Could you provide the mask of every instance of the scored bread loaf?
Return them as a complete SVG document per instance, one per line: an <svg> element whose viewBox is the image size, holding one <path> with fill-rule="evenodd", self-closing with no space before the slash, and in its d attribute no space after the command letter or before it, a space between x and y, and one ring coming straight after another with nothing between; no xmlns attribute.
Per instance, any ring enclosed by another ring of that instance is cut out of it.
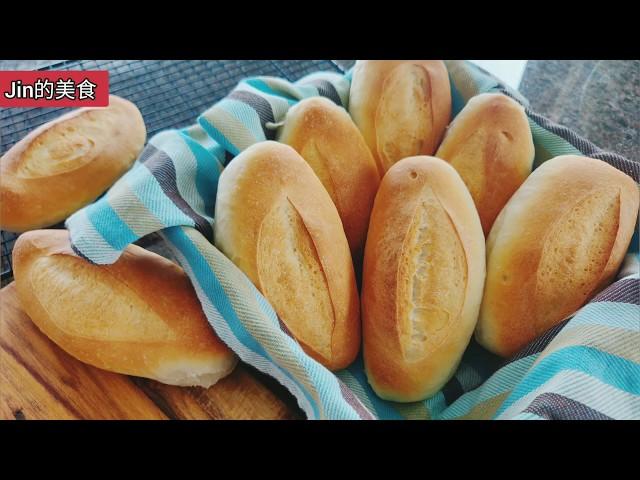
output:
<svg viewBox="0 0 640 480"><path fill-rule="evenodd" d="M467 186L473 198L479 214L485 235L489 234L490 229L497 215L509 199L531 172L535 151L529 124L523 107L514 100L505 95L486 93L471 98L448 128L445 136L435 156L449 162L458 172Z"/></svg>
<svg viewBox="0 0 640 480"><path fill-rule="evenodd" d="M331 370L343 369L354 360L359 350L360 338L359 301L353 266L348 244L338 212L329 195L311 168L291 146L268 141L253 145L237 156L221 174L217 194L215 217L215 244L229 259L241 269L268 300L283 323L308 354Z"/></svg>
<svg viewBox="0 0 640 480"><path fill-rule="evenodd" d="M149 378L172 385L209 387L232 371L238 358L216 335L206 319L191 283L182 269L171 261L135 245L128 246L120 258L112 265L94 265L76 255L72 250L67 230L38 230L21 234L13 249L13 268L17 291L22 307L39 329L61 348L79 360L96 367L115 372Z"/></svg>
<svg viewBox="0 0 640 480"><path fill-rule="evenodd" d="M375 161L360 132L345 110L326 98L315 97L303 100L289 110L286 116L284 127L278 140L293 147L313 169L331 197L340 215L348 242L356 265L360 264L365 242L371 209L380 182L380 178Z"/></svg>
<svg viewBox="0 0 640 480"><path fill-rule="evenodd" d="M449 78L445 64L440 60L359 60L354 67L349 100L349 112L362 133L377 162L381 176L396 162L406 157L418 155L433 155L436 151L451 117L451 95Z"/></svg>
<svg viewBox="0 0 640 480"><path fill-rule="evenodd" d="M97 198L131 167L144 145L146 137L146 128L142 117L135 104L111 94L108 107L81 108L64 115L34 130L5 153L0 160L0 227L4 230L19 232L54 225Z"/></svg>
<svg viewBox="0 0 640 480"><path fill-rule="evenodd" d="M384 177L374 203L365 251L362 298L364 361L369 382L380 398L401 402L419 401L431 396L441 389L454 373L473 334L481 301L485 274L485 244L480 221L471 196L455 169L443 160L432 157L419 156L404 159L394 165Z"/></svg>
<svg viewBox="0 0 640 480"><path fill-rule="evenodd" d="M568 155L554 158L545 162L531 174L511 198L497 218L487 240L487 280L476 335L478 342L491 351L502 356L510 356L541 334L573 313L611 281L619 268L631 240L638 216L639 195L638 186L633 179L603 161L579 156Z"/></svg>

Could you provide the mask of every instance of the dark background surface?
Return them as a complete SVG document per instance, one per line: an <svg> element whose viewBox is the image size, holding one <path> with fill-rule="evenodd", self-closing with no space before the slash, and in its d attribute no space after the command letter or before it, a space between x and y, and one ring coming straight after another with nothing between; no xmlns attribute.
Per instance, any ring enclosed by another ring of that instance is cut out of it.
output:
<svg viewBox="0 0 640 480"><path fill-rule="evenodd" d="M519 90L529 99L532 109L554 121L570 128L602 148L618 153L632 160L640 161L640 61L636 60L619 61L613 60L581 60L577 61L555 60L535 60L528 62ZM33 69L56 62L51 60L0 61L0 69ZM352 65L352 60L338 61L346 66Z"/></svg>
<svg viewBox="0 0 640 480"><path fill-rule="evenodd" d="M570 128L600 147L620 154L631 160L640 161L640 61L614 61L610 60L590 61L567 61L551 60L528 62L519 90L529 99L532 109L553 121Z"/></svg>

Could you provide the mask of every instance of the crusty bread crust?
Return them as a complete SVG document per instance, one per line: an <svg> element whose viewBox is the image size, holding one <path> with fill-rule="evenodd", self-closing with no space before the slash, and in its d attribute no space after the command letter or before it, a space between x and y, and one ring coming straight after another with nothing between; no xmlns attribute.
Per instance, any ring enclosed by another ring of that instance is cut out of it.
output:
<svg viewBox="0 0 640 480"><path fill-rule="evenodd" d="M144 145L146 137L146 128L140 112L134 104L111 94L109 107L83 108L71 112L34 130L5 153L0 160L0 225L3 230L18 232L54 225L97 198L131 167Z"/></svg>
<svg viewBox="0 0 640 480"><path fill-rule="evenodd" d="M471 197L457 172L445 161L433 157L419 156L401 160L390 169L383 179L374 204L365 251L362 295L364 358L369 382L379 396L385 399L402 402L419 401L436 393L454 373L473 333L481 300L485 273L485 244L479 218Z"/></svg>
<svg viewBox="0 0 640 480"><path fill-rule="evenodd" d="M261 142L250 147L237 156L221 174L216 203L215 243L218 248L242 270L271 303L281 320L306 352L328 368L334 370L344 368L356 358L360 342L360 324L359 301L353 266L348 244L338 212L329 195L312 169L292 147L276 142Z"/></svg>
<svg viewBox="0 0 640 480"><path fill-rule="evenodd" d="M531 172L535 151L531 132L524 109L514 100L502 94L487 94L476 95L467 103L448 128L445 136L437 152L436 156L449 162L458 172L469 189L479 213L484 233L488 235L494 220L509 199Z"/></svg>
<svg viewBox="0 0 640 480"><path fill-rule="evenodd" d="M638 216L639 192L637 183L625 174L602 161L585 157L569 155L548 160L535 170L512 197L497 218L487 240L487 281L476 336L480 344L501 356L510 356L535 338L573 313L611 281L620 266L632 237Z"/></svg>
<svg viewBox="0 0 640 480"><path fill-rule="evenodd" d="M313 169L330 195L340 215L348 242L356 265L360 264L364 248L371 209L380 182L380 178L375 161L360 132L346 111L329 100L321 97L313 97L302 101L288 111L283 129L278 140L293 147Z"/></svg>
<svg viewBox="0 0 640 480"><path fill-rule="evenodd" d="M358 60L354 68L350 91L349 112L372 152L382 176L396 162L407 157L417 155L433 155L436 151L451 119L451 95L449 78L445 63L439 60Z"/></svg>

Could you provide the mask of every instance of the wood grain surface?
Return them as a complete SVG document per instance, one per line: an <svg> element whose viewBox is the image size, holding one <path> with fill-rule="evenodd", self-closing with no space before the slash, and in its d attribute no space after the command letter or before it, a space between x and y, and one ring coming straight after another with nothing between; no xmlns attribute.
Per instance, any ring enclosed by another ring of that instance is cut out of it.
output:
<svg viewBox="0 0 640 480"><path fill-rule="evenodd" d="M295 401L281 385L241 362L232 374L208 389L197 387L188 388L164 385L151 380L108 372L85 364L70 356L47 338L21 309L13 283L0 291L0 419L265 419L295 419L304 418Z"/></svg>

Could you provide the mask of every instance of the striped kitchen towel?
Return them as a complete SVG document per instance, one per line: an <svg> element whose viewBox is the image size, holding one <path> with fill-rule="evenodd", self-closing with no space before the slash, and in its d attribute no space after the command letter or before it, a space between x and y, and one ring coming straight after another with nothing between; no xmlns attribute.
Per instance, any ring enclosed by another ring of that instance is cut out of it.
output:
<svg viewBox="0 0 640 480"><path fill-rule="evenodd" d="M244 274L213 246L213 214L219 173L234 156L256 142L273 139L289 107L305 97L321 95L348 109L350 74L318 73L293 83L273 77L256 77L243 80L229 95L201 115L195 125L184 129L165 131L153 137L135 164L99 201L75 213L66 222L75 252L98 265L114 262L127 245L152 232L160 232L191 279L208 320L221 338L246 362L279 380L295 397L308 419L573 419L640 418L640 277L638 273L638 241L636 233L622 272L622 277L569 319L544 334L517 355L506 362L471 342L454 377L441 391L427 401L405 404L383 401L375 395L368 384L360 357L349 368L333 374L308 356L282 328L271 306ZM453 114L457 114L472 95L497 90L525 104L536 148L536 166L555 155L579 153L604 160L640 181L640 166L620 156L603 151L568 130L530 111L524 98L478 67L464 61L447 61L452 87Z"/></svg>

